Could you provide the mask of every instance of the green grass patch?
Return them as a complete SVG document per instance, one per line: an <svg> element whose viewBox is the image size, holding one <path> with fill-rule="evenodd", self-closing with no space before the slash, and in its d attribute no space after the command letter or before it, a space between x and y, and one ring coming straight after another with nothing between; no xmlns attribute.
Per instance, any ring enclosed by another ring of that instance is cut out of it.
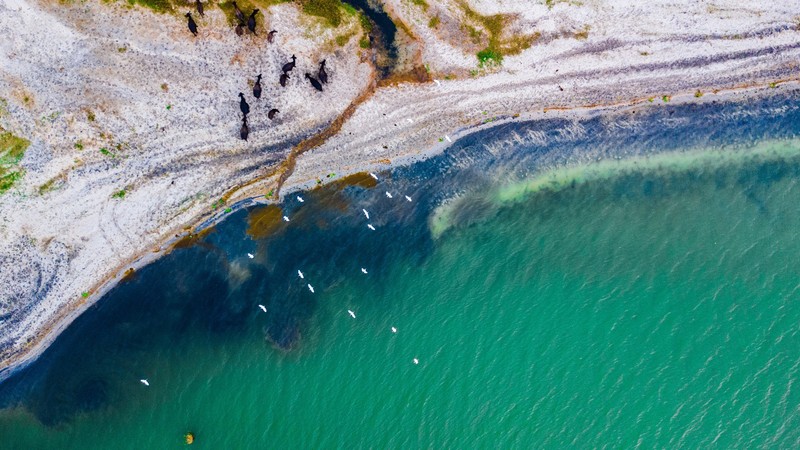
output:
<svg viewBox="0 0 800 450"><path fill-rule="evenodd" d="M364 49L367 49L371 47L371 44L369 38L366 36L365 36L361 38L359 42L359 46Z"/></svg>
<svg viewBox="0 0 800 450"><path fill-rule="evenodd" d="M13 165L17 164L22 158L26 150L31 143L27 140L16 136L9 132L4 132L0 128L0 166Z"/></svg>
<svg viewBox="0 0 800 450"><path fill-rule="evenodd" d="M123 199L125 199L124 198L126 194L126 190L124 189L121 190L117 192L112 195L112 198Z"/></svg>
<svg viewBox="0 0 800 450"><path fill-rule="evenodd" d="M22 171L14 171L7 174L4 169L0 168L0 194L4 193L12 187L22 176Z"/></svg>
<svg viewBox="0 0 800 450"><path fill-rule="evenodd" d="M301 9L307 14L321 18L332 27L337 28L342 22L342 13L344 9L340 0L300 0Z"/></svg>
<svg viewBox="0 0 800 450"><path fill-rule="evenodd" d="M499 52L489 47L477 53L477 57L479 62L479 67L483 68L502 64L502 56Z"/></svg>
<svg viewBox="0 0 800 450"><path fill-rule="evenodd" d="M99 149L100 153L104 155L104 156L115 157L115 155L110 151L106 148L104 147Z"/></svg>
<svg viewBox="0 0 800 450"><path fill-rule="evenodd" d="M703 96L703 93L699 90L697 90L694 95L697 98L699 98Z"/></svg>
<svg viewBox="0 0 800 450"><path fill-rule="evenodd" d="M662 101L666 103L670 101L671 97L667 95L663 95L662 97Z"/></svg>
<svg viewBox="0 0 800 450"><path fill-rule="evenodd" d="M174 10L172 2L169 0L128 0L129 5L138 5L146 7L156 12L160 13L164 13L171 12Z"/></svg>
<svg viewBox="0 0 800 450"><path fill-rule="evenodd" d="M434 16L429 20L428 25L429 28L435 28L440 24L440 20L439 16Z"/></svg>
<svg viewBox="0 0 800 450"><path fill-rule="evenodd" d="M428 9L428 5L426 1L424 0L411 0L411 2L415 5L422 7L425 11L426 10Z"/></svg>

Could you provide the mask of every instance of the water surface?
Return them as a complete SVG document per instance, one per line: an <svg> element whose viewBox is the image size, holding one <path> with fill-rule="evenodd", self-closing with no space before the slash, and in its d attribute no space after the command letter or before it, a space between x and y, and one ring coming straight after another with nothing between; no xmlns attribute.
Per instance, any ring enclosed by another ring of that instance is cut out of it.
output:
<svg viewBox="0 0 800 450"><path fill-rule="evenodd" d="M183 433L193 431L199 448L418 447L662 447L667 448L796 447L800 438L800 391L793 386L800 363L798 268L800 216L800 150L797 96L780 94L755 103L660 107L579 122L555 120L509 125L459 141L445 155L381 175L377 184L362 178L288 199L279 212L255 209L235 213L195 245L182 248L142 270L78 319L37 362L0 386L0 448L167 448L183 446Z"/></svg>

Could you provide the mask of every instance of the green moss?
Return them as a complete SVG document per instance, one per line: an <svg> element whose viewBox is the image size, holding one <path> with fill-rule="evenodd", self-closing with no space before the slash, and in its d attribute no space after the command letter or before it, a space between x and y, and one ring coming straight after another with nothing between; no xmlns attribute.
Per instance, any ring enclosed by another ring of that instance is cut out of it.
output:
<svg viewBox="0 0 800 450"><path fill-rule="evenodd" d="M146 7L151 9L156 12L160 13L164 13L173 11L173 6L171 0L128 0L129 5L138 5Z"/></svg>
<svg viewBox="0 0 800 450"><path fill-rule="evenodd" d="M362 29L367 33L371 32L373 28L373 25L369 18L363 13L359 13L359 19Z"/></svg>
<svg viewBox="0 0 800 450"><path fill-rule="evenodd" d="M4 193L12 187L22 176L22 171L15 171L7 173L0 167L0 194Z"/></svg>
<svg viewBox="0 0 800 450"><path fill-rule="evenodd" d="M307 14L322 18L332 27L337 28L342 22L342 13L343 9L341 0L300 0L302 10Z"/></svg>
<svg viewBox="0 0 800 450"><path fill-rule="evenodd" d="M502 62L502 55L494 49L487 47L487 48L477 53L477 57L481 68L496 65L500 65Z"/></svg>
<svg viewBox="0 0 800 450"><path fill-rule="evenodd" d="M414 4L421 7L425 10L429 9L428 8L428 5L426 1L424 0L411 0L413 4Z"/></svg>
<svg viewBox="0 0 800 450"><path fill-rule="evenodd" d="M440 18L437 16L435 16L431 18L428 24L429 28L435 28L439 25L440 21Z"/></svg>
<svg viewBox="0 0 800 450"><path fill-rule="evenodd" d="M667 95L663 95L665 96L662 96L662 101L665 102L665 103L670 101L671 97Z"/></svg>
<svg viewBox="0 0 800 450"><path fill-rule="evenodd" d="M21 160L24 155L24 153L30 144L28 140L15 136L8 132L4 132L0 128L0 166L15 165Z"/></svg>
<svg viewBox="0 0 800 450"><path fill-rule="evenodd" d="M124 199L124 198L126 194L126 190L124 189L121 190L117 192L112 195L113 198Z"/></svg>

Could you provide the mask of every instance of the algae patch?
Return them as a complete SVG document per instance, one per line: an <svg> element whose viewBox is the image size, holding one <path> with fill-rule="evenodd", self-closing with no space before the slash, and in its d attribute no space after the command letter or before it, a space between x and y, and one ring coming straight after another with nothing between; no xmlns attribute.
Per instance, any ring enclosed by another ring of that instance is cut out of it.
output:
<svg viewBox="0 0 800 450"><path fill-rule="evenodd" d="M0 128L0 194L5 193L22 177L24 170L18 165L31 141L16 136L9 132L7 132Z"/></svg>

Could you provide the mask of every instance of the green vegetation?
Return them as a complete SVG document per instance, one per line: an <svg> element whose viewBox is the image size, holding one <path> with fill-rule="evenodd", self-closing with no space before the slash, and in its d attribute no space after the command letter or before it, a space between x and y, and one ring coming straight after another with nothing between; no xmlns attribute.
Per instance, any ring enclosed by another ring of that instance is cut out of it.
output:
<svg viewBox="0 0 800 450"><path fill-rule="evenodd" d="M663 95L662 97L662 101L666 103L670 101L671 97L667 95Z"/></svg>
<svg viewBox="0 0 800 450"><path fill-rule="evenodd" d="M168 87L167 83L162 83L160 87L161 87L162 90L166 92L168 91Z"/></svg>
<svg viewBox="0 0 800 450"><path fill-rule="evenodd" d="M540 36L539 31L531 34L513 36L503 39L503 32L506 24L513 16L505 14L498 14L487 16L482 15L471 9L469 5L462 0L459 4L469 22L479 25L488 34L488 38L484 38L483 34L474 27L468 24L463 25L476 45L488 40L486 47L477 53L478 64L480 68L501 64L504 56L518 54L531 46Z"/></svg>
<svg viewBox="0 0 800 450"><path fill-rule="evenodd" d="M699 90L697 90L694 95L697 98L699 98L703 96L703 93Z"/></svg>
<svg viewBox="0 0 800 450"><path fill-rule="evenodd" d="M55 190L62 185L65 180L65 175L61 174L49 180L45 183L38 187L38 191L39 195L43 195L48 192Z"/></svg>
<svg viewBox="0 0 800 450"><path fill-rule="evenodd" d="M120 47L117 49L119 53L125 53L127 50L127 48L123 46L124 47Z"/></svg>
<svg viewBox="0 0 800 450"><path fill-rule="evenodd" d="M778 84L775 82L771 82L770 84L769 82L769 87L772 88L776 88Z"/></svg>
<svg viewBox="0 0 800 450"><path fill-rule="evenodd" d="M112 195L113 198L124 199L124 198L126 194L126 190L124 189L121 190L117 192Z"/></svg>
<svg viewBox="0 0 800 450"><path fill-rule="evenodd" d="M90 122L94 122L96 118L94 113L90 110L87 110L87 120Z"/></svg>
<svg viewBox="0 0 800 450"><path fill-rule="evenodd" d="M103 147L99 149L100 153L104 155L105 156L109 156L113 158L116 156L116 155L104 147Z"/></svg>
<svg viewBox="0 0 800 450"><path fill-rule="evenodd" d="M477 53L477 57L479 62L479 67L483 68L487 66L498 65L502 64L502 55L497 51L490 48L487 48Z"/></svg>
<svg viewBox="0 0 800 450"><path fill-rule="evenodd" d="M411 0L412 3L423 8L425 10L429 9L428 8L428 5L426 1L424 0Z"/></svg>
<svg viewBox="0 0 800 450"><path fill-rule="evenodd" d="M221 207L225 204L225 200L224 199L220 199L212 203L211 208L212 206L212 210L215 210Z"/></svg>
<svg viewBox="0 0 800 450"><path fill-rule="evenodd" d="M359 42L359 46L362 48L367 49L371 47L370 41L369 41L368 37L365 36L361 38Z"/></svg>
<svg viewBox="0 0 800 450"><path fill-rule="evenodd" d="M437 16L435 16L431 18L428 24L428 27L431 28L435 28L439 25L440 21L440 18Z"/></svg>
<svg viewBox="0 0 800 450"><path fill-rule="evenodd" d="M24 172L18 165L30 143L28 140L15 136L9 132L6 132L0 127L0 194L4 193L12 187L22 176Z"/></svg>
<svg viewBox="0 0 800 450"><path fill-rule="evenodd" d="M84 146L83 147L82 141L78 140L74 145L74 148L80 151L81 150L83 150Z"/></svg>
<svg viewBox="0 0 800 450"><path fill-rule="evenodd" d="M90 293L85 291L81 293L81 297L84 298L88 298L90 294L88 294Z"/></svg>
<svg viewBox="0 0 800 450"><path fill-rule="evenodd" d="M172 105L170 104L169 103L166 107L167 110L170 110Z"/></svg>

